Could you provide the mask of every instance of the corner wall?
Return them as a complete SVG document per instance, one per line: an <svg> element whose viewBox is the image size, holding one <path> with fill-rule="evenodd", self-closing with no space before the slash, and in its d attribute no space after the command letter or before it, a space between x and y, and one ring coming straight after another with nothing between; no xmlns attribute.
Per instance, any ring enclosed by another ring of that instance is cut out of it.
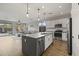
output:
<svg viewBox="0 0 79 59"><path fill-rule="evenodd" d="M77 56L79 56L79 41L78 37L79 33L79 7L78 3L73 3L72 6L71 16L72 18L72 36L75 38L72 38L72 55Z"/></svg>

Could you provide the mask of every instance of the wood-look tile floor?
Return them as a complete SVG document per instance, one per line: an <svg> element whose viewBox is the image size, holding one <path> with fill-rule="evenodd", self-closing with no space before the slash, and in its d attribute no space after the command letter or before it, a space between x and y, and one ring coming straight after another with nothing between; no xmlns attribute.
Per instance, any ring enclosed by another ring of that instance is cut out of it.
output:
<svg viewBox="0 0 79 59"><path fill-rule="evenodd" d="M54 40L54 43L51 44L43 54L43 56L68 56L67 43L67 42L59 40Z"/></svg>

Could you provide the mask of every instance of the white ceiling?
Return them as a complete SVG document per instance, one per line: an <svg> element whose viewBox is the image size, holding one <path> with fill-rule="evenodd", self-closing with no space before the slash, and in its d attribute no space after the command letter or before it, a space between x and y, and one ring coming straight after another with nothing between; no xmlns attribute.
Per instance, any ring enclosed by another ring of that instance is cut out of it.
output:
<svg viewBox="0 0 79 59"><path fill-rule="evenodd" d="M43 12L44 13L46 13L46 17L45 15L46 20L52 20L65 17L70 17L71 7L71 3L29 3L29 8L30 8L29 12L29 16L27 19L26 14L26 9L27 11L26 5L28 4L24 3L0 3L0 19L3 20L8 20L15 21L20 20L25 22L26 20L26 22L29 21L33 21L37 20L37 14L38 16L37 11L38 13L37 9L40 8L40 17L42 21L44 18ZM44 6L44 8L41 7Z"/></svg>

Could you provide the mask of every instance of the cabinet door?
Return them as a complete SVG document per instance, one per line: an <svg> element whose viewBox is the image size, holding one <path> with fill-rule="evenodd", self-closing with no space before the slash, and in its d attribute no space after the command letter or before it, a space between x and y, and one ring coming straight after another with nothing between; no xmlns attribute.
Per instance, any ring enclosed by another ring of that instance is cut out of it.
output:
<svg viewBox="0 0 79 59"><path fill-rule="evenodd" d="M45 51L48 47L49 45L49 35L45 36Z"/></svg>
<svg viewBox="0 0 79 59"><path fill-rule="evenodd" d="M45 51L47 49L48 45L48 36L45 36Z"/></svg>
<svg viewBox="0 0 79 59"><path fill-rule="evenodd" d="M44 39L46 38L43 37L39 39L38 38L37 47L37 55L41 55L43 52L45 47L43 46L45 46Z"/></svg>
<svg viewBox="0 0 79 59"><path fill-rule="evenodd" d="M25 55L26 49L26 37L22 37L22 51Z"/></svg>
<svg viewBox="0 0 79 59"><path fill-rule="evenodd" d="M52 34L50 35L45 36L45 51L53 41L52 38Z"/></svg>
<svg viewBox="0 0 79 59"><path fill-rule="evenodd" d="M52 35L52 34L48 36L48 39L49 45L53 42Z"/></svg>
<svg viewBox="0 0 79 59"><path fill-rule="evenodd" d="M48 45L49 47L52 42L52 35L48 35Z"/></svg>
<svg viewBox="0 0 79 59"><path fill-rule="evenodd" d="M62 33L62 40L67 41L67 33Z"/></svg>

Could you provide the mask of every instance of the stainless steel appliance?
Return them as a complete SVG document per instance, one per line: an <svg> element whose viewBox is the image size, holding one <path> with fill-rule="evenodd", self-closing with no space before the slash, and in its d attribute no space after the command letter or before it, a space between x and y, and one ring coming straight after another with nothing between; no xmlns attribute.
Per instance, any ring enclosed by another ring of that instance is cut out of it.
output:
<svg viewBox="0 0 79 59"><path fill-rule="evenodd" d="M39 26L39 32L46 32L46 26Z"/></svg>

